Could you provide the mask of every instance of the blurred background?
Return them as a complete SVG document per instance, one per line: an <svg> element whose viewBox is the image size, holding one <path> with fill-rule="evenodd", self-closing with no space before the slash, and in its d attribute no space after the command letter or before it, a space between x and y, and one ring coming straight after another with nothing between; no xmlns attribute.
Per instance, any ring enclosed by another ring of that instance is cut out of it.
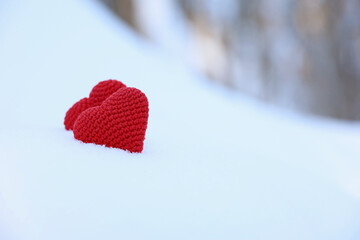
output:
<svg viewBox="0 0 360 240"><path fill-rule="evenodd" d="M103 3L140 35L157 43L166 50L172 52L215 82L275 105L309 114L347 120L360 120L360 0L195 0L161 0L153 1L131 0L99 0Z"/></svg>

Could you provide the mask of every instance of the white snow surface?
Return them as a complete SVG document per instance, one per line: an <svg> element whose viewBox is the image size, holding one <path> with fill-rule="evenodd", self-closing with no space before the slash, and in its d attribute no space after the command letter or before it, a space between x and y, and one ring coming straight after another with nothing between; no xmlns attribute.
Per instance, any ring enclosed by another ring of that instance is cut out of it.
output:
<svg viewBox="0 0 360 240"><path fill-rule="evenodd" d="M302 240L307 239L322 240L360 240L360 125L301 116L261 104L240 95L221 88L194 73L182 61L165 54L161 49L139 38L97 2L76 0L49 1L43 0L5 0L0 2L0 195L0 240L97 239L192 239ZM80 142L74 139L72 132L64 131L63 120L67 109L80 99L87 96L94 85L109 78L119 79L129 86L141 89L148 97L150 105L149 120L143 154L133 154L120 150Z"/></svg>

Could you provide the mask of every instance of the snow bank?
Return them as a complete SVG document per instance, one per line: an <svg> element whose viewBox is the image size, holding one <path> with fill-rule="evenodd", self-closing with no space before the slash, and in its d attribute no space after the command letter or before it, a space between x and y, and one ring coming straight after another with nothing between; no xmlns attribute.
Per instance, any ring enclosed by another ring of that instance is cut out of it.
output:
<svg viewBox="0 0 360 240"><path fill-rule="evenodd" d="M327 239L360 239L360 127L356 125L306 118L267 107L214 86L195 74L177 60L165 55L157 48L139 39L97 3L90 1L44 1L1 1L0 30L0 109L1 113L0 124L0 239L249 239ZM146 93L150 103L150 116L143 154L135 154L76 141L70 132L64 131L63 120L66 110L77 100L86 96L96 83L107 78L115 78Z"/></svg>

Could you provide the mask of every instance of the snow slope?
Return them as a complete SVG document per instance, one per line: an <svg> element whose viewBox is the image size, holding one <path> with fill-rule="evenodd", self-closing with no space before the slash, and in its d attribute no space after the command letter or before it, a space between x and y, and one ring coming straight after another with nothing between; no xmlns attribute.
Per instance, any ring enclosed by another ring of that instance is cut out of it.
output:
<svg viewBox="0 0 360 240"><path fill-rule="evenodd" d="M0 2L0 184L0 239L248 239L273 239L360 240L360 125L303 117L268 107L214 86L191 71L178 60L165 55L161 50L139 39L97 3L90 1L7 0ZM149 123L143 154L135 154L76 141L63 127L63 119L66 111L74 102L87 95L96 82L109 78L115 78L146 93L150 103Z"/></svg>

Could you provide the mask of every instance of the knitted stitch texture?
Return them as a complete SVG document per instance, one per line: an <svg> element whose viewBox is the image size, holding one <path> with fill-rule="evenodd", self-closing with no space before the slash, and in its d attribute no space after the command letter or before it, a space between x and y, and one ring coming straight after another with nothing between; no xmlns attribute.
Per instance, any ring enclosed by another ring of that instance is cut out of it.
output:
<svg viewBox="0 0 360 240"><path fill-rule="evenodd" d="M90 108L81 113L75 123L73 132L75 138L85 143L93 143L109 147L118 148L132 152L142 152L143 148L143 144L147 127L149 107L147 97L139 90L135 88L130 88L122 88L105 100L100 106Z"/></svg>
<svg viewBox="0 0 360 240"><path fill-rule="evenodd" d="M75 122L79 115L84 111L89 108L101 105L101 103L119 89L126 87L124 84L119 81L109 79L111 80L102 81L95 86L90 93L89 98L84 98L74 104L67 112L64 121L64 123L66 130L72 130Z"/></svg>

